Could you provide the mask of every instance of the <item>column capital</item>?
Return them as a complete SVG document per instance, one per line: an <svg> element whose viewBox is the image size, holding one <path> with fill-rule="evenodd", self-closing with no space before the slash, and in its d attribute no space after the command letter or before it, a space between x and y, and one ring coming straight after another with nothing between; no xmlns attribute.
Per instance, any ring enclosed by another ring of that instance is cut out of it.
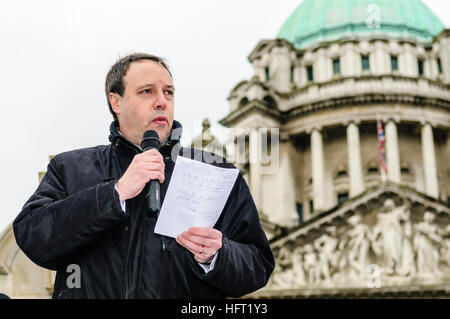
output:
<svg viewBox="0 0 450 319"><path fill-rule="evenodd" d="M422 127L427 125L427 124L431 126L432 128L436 128L437 127L437 123L431 120L427 119L420 119L420 124Z"/></svg>
<svg viewBox="0 0 450 319"><path fill-rule="evenodd" d="M353 119L347 119L343 120L342 124L346 127L352 123L358 126L361 124L361 120L359 119L355 119L351 118Z"/></svg>
<svg viewBox="0 0 450 319"><path fill-rule="evenodd" d="M315 126L310 126L305 129L307 130L305 130L307 134L311 134L314 130L315 131L321 132L323 128L322 126L318 125L313 125Z"/></svg>
<svg viewBox="0 0 450 319"><path fill-rule="evenodd" d="M392 121L393 122L396 124L399 124L401 121L401 116L399 115L387 115L382 117L382 122L387 123Z"/></svg>

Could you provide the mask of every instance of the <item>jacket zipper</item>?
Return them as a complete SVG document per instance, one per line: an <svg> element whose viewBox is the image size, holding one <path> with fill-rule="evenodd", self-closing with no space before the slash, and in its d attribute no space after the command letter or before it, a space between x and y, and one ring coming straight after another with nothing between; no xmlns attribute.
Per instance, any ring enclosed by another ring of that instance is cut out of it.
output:
<svg viewBox="0 0 450 319"><path fill-rule="evenodd" d="M126 258L125 263L125 284L126 288L125 295L125 299L128 299L128 274L127 276L128 270L128 263L130 250L131 242L131 222L129 226L128 223L125 227L125 229L128 233L128 246Z"/></svg>
<svg viewBox="0 0 450 319"><path fill-rule="evenodd" d="M128 226L128 223L125 227L125 230L128 231L128 245L126 258L125 263L125 289L126 287L125 295L125 299L128 299L128 264L131 245L131 222ZM135 148L129 146L125 143L124 142L124 146L135 151L137 155L140 152Z"/></svg>
<svg viewBox="0 0 450 319"><path fill-rule="evenodd" d="M162 248L164 252L166 248L165 237L165 236L161 235Z"/></svg>
<svg viewBox="0 0 450 319"><path fill-rule="evenodd" d="M127 277L128 269L128 262L131 244L131 225L127 226L124 228L130 232L128 233L129 239L127 253L125 264L125 282L126 288L125 295L125 299L128 299L128 275ZM130 145L128 145L124 141L124 146L135 151L137 155L138 154L143 152L142 151L135 148ZM166 245L165 236L161 236L161 238L162 248L164 252L166 249ZM118 146L118 142L116 142L116 147ZM159 216L159 212L157 216L158 218ZM170 145L170 144L171 143L167 144Z"/></svg>

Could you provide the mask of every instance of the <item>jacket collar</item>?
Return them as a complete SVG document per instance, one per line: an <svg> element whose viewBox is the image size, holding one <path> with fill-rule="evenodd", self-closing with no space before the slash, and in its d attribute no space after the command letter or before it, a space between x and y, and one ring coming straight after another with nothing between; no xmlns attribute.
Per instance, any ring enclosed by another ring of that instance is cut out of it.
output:
<svg viewBox="0 0 450 319"><path fill-rule="evenodd" d="M165 161L170 159L173 147L178 144L179 144L181 138L182 132L182 124L174 119L171 131L168 137L161 142L161 146L159 150L163 156ZM143 152L140 146L134 144L128 140L120 133L119 128L119 124L117 119L110 124L110 130L109 141L117 147L125 147L129 149L133 149L137 153Z"/></svg>

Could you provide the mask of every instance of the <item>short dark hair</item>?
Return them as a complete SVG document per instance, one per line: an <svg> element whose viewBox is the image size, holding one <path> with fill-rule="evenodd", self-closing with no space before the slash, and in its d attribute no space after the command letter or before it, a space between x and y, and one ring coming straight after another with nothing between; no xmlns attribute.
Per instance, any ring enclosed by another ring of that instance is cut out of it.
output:
<svg viewBox="0 0 450 319"><path fill-rule="evenodd" d="M165 59L151 54L141 53L133 53L121 58L115 62L110 69L106 77L105 84L105 91L108 105L109 109L115 120L117 120L117 117L109 101L109 94L114 93L119 94L122 98L125 88L123 79L127 72L131 63L133 62L145 60L150 60L160 64L162 66L168 71L171 77L173 77L168 67L167 63Z"/></svg>

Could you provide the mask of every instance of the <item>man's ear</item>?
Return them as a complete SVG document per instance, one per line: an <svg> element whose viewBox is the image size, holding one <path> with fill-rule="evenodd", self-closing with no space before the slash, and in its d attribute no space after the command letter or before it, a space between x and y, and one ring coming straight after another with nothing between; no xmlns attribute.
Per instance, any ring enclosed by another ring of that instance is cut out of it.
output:
<svg viewBox="0 0 450 319"><path fill-rule="evenodd" d="M111 105L112 110L117 114L120 114L120 102L121 96L116 93L114 93L110 92L108 96L109 101Z"/></svg>

